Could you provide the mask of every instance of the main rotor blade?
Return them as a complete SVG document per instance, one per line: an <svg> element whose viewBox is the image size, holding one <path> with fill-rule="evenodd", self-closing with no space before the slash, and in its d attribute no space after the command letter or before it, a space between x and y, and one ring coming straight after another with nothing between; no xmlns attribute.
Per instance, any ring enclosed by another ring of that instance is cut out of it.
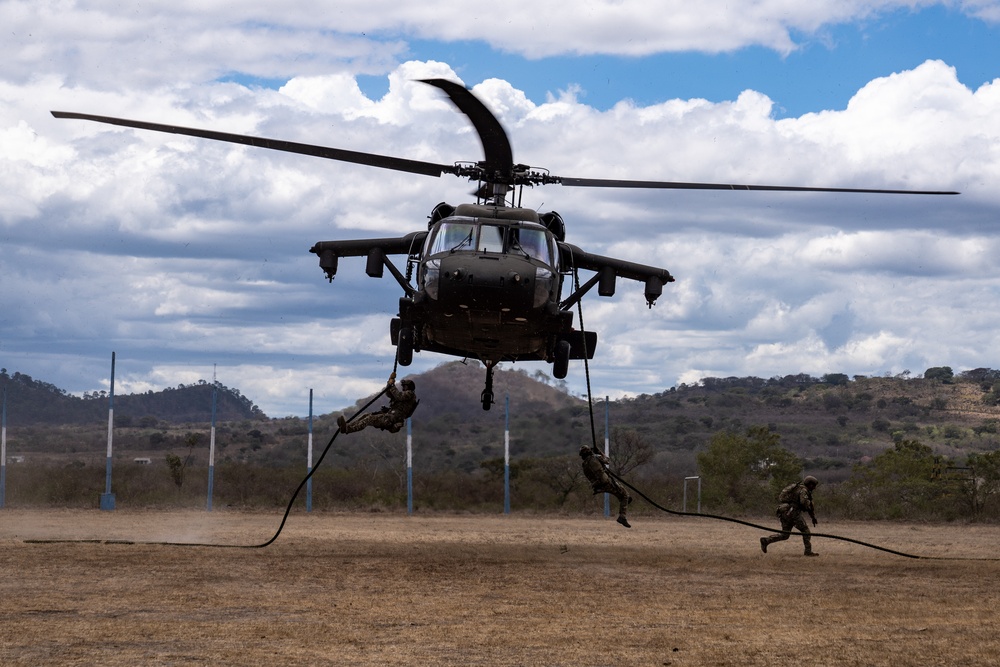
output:
<svg viewBox="0 0 1000 667"><path fill-rule="evenodd" d="M511 146L504 128L492 112L469 90L460 84L444 79L425 79L421 82L437 87L446 93L455 106L468 117L476 129L484 149L485 159L483 166L486 172L484 179L510 183L514 166Z"/></svg>
<svg viewBox="0 0 1000 667"><path fill-rule="evenodd" d="M551 176L546 181L574 187L625 188L661 189L769 191L792 192L831 192L854 193L896 194L942 195L956 195L961 193L953 191L936 191L881 189L844 188L787 186L701 183L600 179L570 178Z"/></svg>
<svg viewBox="0 0 1000 667"><path fill-rule="evenodd" d="M452 165L444 165L375 154L319 146L294 142L163 124L72 112L52 111L54 117L62 119L81 119L115 125L202 138L318 157L334 160L424 175L439 177L443 174L457 174L456 166Z"/></svg>

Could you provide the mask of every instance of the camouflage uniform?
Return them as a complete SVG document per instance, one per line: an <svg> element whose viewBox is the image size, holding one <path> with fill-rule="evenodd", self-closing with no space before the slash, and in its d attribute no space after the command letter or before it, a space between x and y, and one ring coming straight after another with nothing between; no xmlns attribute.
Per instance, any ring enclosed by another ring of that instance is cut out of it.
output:
<svg viewBox="0 0 1000 667"><path fill-rule="evenodd" d="M588 447L582 447L580 453L584 474L591 483L594 494L603 493L609 493L615 496L619 502L619 514L617 522L626 527L631 527L626 518L626 512L628 505L632 502L632 498L625 488L614 478L609 475L607 470L610 466L610 459Z"/></svg>
<svg viewBox="0 0 1000 667"><path fill-rule="evenodd" d="M815 556L811 546L811 532L802 514L807 514L811 517L814 527L817 523L815 518L812 491L819 483L814 477L808 477L803 481L789 485L782 490L778 497L779 504L776 509L776 514L781 523L782 531L798 530L802 535L805 556ZM760 538L761 549L766 553L768 544L789 539L790 535L788 531Z"/></svg>
<svg viewBox="0 0 1000 667"><path fill-rule="evenodd" d="M390 399L390 405L382 408L380 412L366 414L349 423L339 418L340 429L341 433L350 433L359 431L371 426L394 433L398 432L405 424L406 419L412 415L416 408L419 401L416 398L413 382L405 379L402 383L404 390L398 390L392 382L387 386L387 393Z"/></svg>

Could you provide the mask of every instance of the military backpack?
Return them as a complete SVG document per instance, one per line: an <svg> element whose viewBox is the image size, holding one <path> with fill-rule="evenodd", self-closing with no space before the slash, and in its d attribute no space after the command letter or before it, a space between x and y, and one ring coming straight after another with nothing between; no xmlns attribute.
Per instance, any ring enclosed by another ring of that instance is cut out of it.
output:
<svg viewBox="0 0 1000 667"><path fill-rule="evenodd" d="M799 483L794 483L785 487L780 493L778 497L779 503L792 503L797 504L799 497L798 491Z"/></svg>

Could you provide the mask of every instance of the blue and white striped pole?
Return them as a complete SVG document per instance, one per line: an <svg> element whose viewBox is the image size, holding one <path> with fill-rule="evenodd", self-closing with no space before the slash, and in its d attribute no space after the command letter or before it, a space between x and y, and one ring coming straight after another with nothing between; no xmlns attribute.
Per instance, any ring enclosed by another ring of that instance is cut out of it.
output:
<svg viewBox="0 0 1000 667"><path fill-rule="evenodd" d="M412 422L411 418L407 418L406 422L407 426L406 453L407 485L407 510L408 514L413 514L413 484L412 461Z"/></svg>
<svg viewBox="0 0 1000 667"><path fill-rule="evenodd" d="M505 395L505 421L504 444L504 514L510 514L510 467L509 444L509 393Z"/></svg>
<svg viewBox="0 0 1000 667"><path fill-rule="evenodd" d="M217 382L214 371L213 373L212 415L211 417L210 446L208 468L207 511L211 512L213 508L214 476L214 464L216 437L217 392Z"/></svg>
<svg viewBox="0 0 1000 667"><path fill-rule="evenodd" d="M6 406L7 400L6 385L3 390L2 419L0 422L0 508L5 507L5 493L6 463L7 458L6 453L7 408Z"/></svg>
<svg viewBox="0 0 1000 667"><path fill-rule="evenodd" d="M112 458L113 430L113 412L115 369L115 352L112 352L111 378L110 383L108 429L108 433L106 463L106 480L105 493L101 495L100 502L100 509L106 511L110 511L115 509L115 496L111 492Z"/></svg>
<svg viewBox="0 0 1000 667"><path fill-rule="evenodd" d="M311 477L313 461L313 389L309 389L309 412L308 427L307 450L307 476L308 474L306 493L306 509L307 513L312 511L312 477Z"/></svg>
<svg viewBox="0 0 1000 667"><path fill-rule="evenodd" d="M606 395L605 400L605 432L604 453L607 458L610 454L609 413L609 407L608 398ZM610 494L606 493L604 495L604 515L606 518L610 516Z"/></svg>

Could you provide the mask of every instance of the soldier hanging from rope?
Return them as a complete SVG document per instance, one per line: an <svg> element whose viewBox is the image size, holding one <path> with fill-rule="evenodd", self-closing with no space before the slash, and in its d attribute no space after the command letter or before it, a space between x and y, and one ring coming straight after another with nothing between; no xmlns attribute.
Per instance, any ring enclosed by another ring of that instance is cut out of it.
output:
<svg viewBox="0 0 1000 667"><path fill-rule="evenodd" d="M610 466L610 460L596 449L584 446L580 451L583 469L585 475L591 483L594 494L602 493L609 493L615 496L619 502L619 514L617 522L627 528L631 527L626 517L627 506L632 502L632 498L625 488L615 479L607 473Z"/></svg>
<svg viewBox="0 0 1000 667"><path fill-rule="evenodd" d="M349 423L345 419L343 415L338 417L338 423L341 433L350 433L359 431L369 426L395 433L399 431L405 424L407 418L411 416L419 403L415 394L415 383L409 379L404 379L400 384L402 390L395 388L395 371L389 377L385 392L389 397L391 403L387 406L383 406L379 412L365 414Z"/></svg>

